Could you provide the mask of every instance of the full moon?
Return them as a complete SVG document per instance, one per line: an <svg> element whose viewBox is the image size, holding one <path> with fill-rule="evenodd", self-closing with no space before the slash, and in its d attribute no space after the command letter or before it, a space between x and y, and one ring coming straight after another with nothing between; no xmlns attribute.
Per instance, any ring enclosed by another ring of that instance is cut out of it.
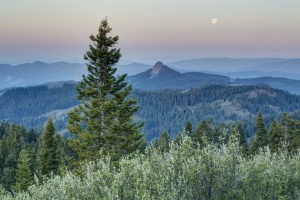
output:
<svg viewBox="0 0 300 200"><path fill-rule="evenodd" d="M214 17L211 21L212 24L217 24L218 20L215 18Z"/></svg>

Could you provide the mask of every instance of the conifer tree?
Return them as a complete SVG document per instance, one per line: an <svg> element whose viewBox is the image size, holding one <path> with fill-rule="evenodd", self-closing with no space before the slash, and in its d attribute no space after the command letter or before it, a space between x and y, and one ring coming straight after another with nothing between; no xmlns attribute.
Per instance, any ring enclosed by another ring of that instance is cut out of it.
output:
<svg viewBox="0 0 300 200"><path fill-rule="evenodd" d="M228 129L227 125L223 122L222 123L215 127L213 133L213 139L214 143L219 143L221 142L227 144L226 143L228 142L229 138L229 134L227 134ZM221 141L220 140L221 138Z"/></svg>
<svg viewBox="0 0 300 200"><path fill-rule="evenodd" d="M208 124L211 130L213 130L214 126L214 121L212 117L211 116L208 122Z"/></svg>
<svg viewBox="0 0 300 200"><path fill-rule="evenodd" d="M293 153L297 152L299 148L300 144L300 132L298 126L299 128L299 122L296 120L292 120L294 119L289 118L286 125L287 127L287 132L285 134L285 138L288 143L288 150Z"/></svg>
<svg viewBox="0 0 300 200"><path fill-rule="evenodd" d="M22 135L22 130L21 126L20 126L15 123L13 123L9 128L8 134L7 137L4 138L5 142L5 147L4 145L5 151L4 149L2 150L4 154L5 161L4 162L4 167L8 167L14 169L16 169L19 155L24 146L24 139Z"/></svg>
<svg viewBox="0 0 300 200"><path fill-rule="evenodd" d="M175 139L174 138L174 143L178 145L182 142L183 136L182 138L182 133L178 133Z"/></svg>
<svg viewBox="0 0 300 200"><path fill-rule="evenodd" d="M192 125L190 121L188 120L185 126L185 130L186 134L190 137L194 136L193 135Z"/></svg>
<svg viewBox="0 0 300 200"><path fill-rule="evenodd" d="M272 152L276 152L278 148L282 147L282 145L284 141L284 135L283 130L282 130L280 125L277 121L273 121L270 128L268 140L270 148Z"/></svg>
<svg viewBox="0 0 300 200"><path fill-rule="evenodd" d="M288 144L288 150L291 152L297 152L298 149L300 145L300 138L299 125L299 121L295 120L294 121L288 113L283 113L280 123L282 132L281 135L281 140L283 140L287 142Z"/></svg>
<svg viewBox="0 0 300 200"><path fill-rule="evenodd" d="M213 138L212 131L208 124L207 124L206 120L203 120L197 127L195 131L195 133L193 137L193 140L201 146L206 142L204 141L212 142Z"/></svg>
<svg viewBox="0 0 300 200"><path fill-rule="evenodd" d="M241 152L245 154L248 152L248 145L247 140L245 135L243 126L241 122L239 122L237 126L237 130L239 134L239 144L241 148Z"/></svg>
<svg viewBox="0 0 300 200"><path fill-rule="evenodd" d="M23 149L20 153L18 161L18 164L16 172L16 185L12 187L14 190L18 191L22 191L27 190L28 186L30 186L33 182L33 178L31 170L31 162L28 150L27 149Z"/></svg>
<svg viewBox="0 0 300 200"><path fill-rule="evenodd" d="M289 146L288 148L291 153L297 153L299 151L300 143L300 130L298 129L297 128L294 132L294 134L292 138L290 138Z"/></svg>
<svg viewBox="0 0 300 200"><path fill-rule="evenodd" d="M266 129L264 120L261 112L259 112L257 117L256 124L256 129L254 141L251 144L249 149L252 154L256 152L257 152L258 149L267 145L268 143L267 133L267 129Z"/></svg>
<svg viewBox="0 0 300 200"><path fill-rule="evenodd" d="M8 132L9 126L8 122L5 120L4 119L1 123L0 128L0 138L1 140L3 136Z"/></svg>
<svg viewBox="0 0 300 200"><path fill-rule="evenodd" d="M39 169L42 175L46 175L47 176L51 175L51 173L55 174L58 172L59 164L59 157L57 147L58 149L57 144L55 140L55 129L54 124L52 118L49 118L46 124L45 130L43 132L40 143L39 142L38 159L38 163Z"/></svg>
<svg viewBox="0 0 300 200"><path fill-rule="evenodd" d="M84 59L88 62L87 65L88 75L83 75L83 79L79 83L76 88L78 94L77 98L81 101L82 104L69 113L69 119L67 128L73 136L69 143L71 148L75 151L80 161L85 160L93 160L101 156L101 154L109 154L113 161L117 161L121 156L134 152L144 146L145 142L143 135L139 133L140 128L144 125L135 123L132 118L133 114L139 109L136 105L136 100L128 98L133 86L127 86L125 81L126 74L116 77L115 73L117 69L114 66L119 60L121 56L120 49L115 48L119 38L118 36L113 37L108 35L112 29L108 24L107 19L101 21L96 37L91 34L90 38L93 44L89 46L89 51L84 55Z"/></svg>
<svg viewBox="0 0 300 200"><path fill-rule="evenodd" d="M170 142L170 138L167 132L165 131L167 130L164 130L161 135L157 143L157 145L160 151L165 152L163 151L167 151L169 150Z"/></svg>
<svg viewBox="0 0 300 200"><path fill-rule="evenodd" d="M32 128L28 131L26 131L26 133L24 137L25 142L28 143L36 143L38 136L34 129Z"/></svg>
<svg viewBox="0 0 300 200"><path fill-rule="evenodd" d="M13 154L17 159L19 155L19 154L24 147L24 139L22 133L22 128L21 126L16 124L17 123L13 123L10 127L9 129L9 133L7 138L8 150L8 154Z"/></svg>
<svg viewBox="0 0 300 200"><path fill-rule="evenodd" d="M153 147L157 149L158 149L158 138L156 138L152 141L151 146Z"/></svg>
<svg viewBox="0 0 300 200"><path fill-rule="evenodd" d="M30 161L31 159L30 169L32 173L35 173L38 169L37 157L38 145L37 143L33 144L34 143L32 143L28 144L25 148L27 149L29 156Z"/></svg>
<svg viewBox="0 0 300 200"><path fill-rule="evenodd" d="M289 136L289 128L288 124L289 125L291 120L291 116L287 113L283 113L282 117L281 118L281 122L280 122L283 132L285 141L286 140L287 140Z"/></svg>
<svg viewBox="0 0 300 200"><path fill-rule="evenodd" d="M56 147L56 152L59 169L59 174L65 170L64 168L66 168L66 160L65 156L66 157L64 145L64 142L62 138L59 134L56 134L55 137L55 144L57 148Z"/></svg>
<svg viewBox="0 0 300 200"><path fill-rule="evenodd" d="M6 136L4 135L1 140L0 143L0 150L1 156L3 159L7 157L8 153L8 148ZM3 162L0 163L0 164L3 163L4 165L4 159ZM3 166L2 164L1 167Z"/></svg>
<svg viewBox="0 0 300 200"><path fill-rule="evenodd" d="M15 179L15 169L12 167L5 167L3 170L3 174L1 178L1 183L4 188L8 191L11 191L12 188L10 187L14 185L16 180Z"/></svg>
<svg viewBox="0 0 300 200"><path fill-rule="evenodd" d="M195 132L195 133L193 137L193 141L200 145L202 148L204 144L204 142L206 139L204 133L201 129L201 125L200 124L196 127Z"/></svg>

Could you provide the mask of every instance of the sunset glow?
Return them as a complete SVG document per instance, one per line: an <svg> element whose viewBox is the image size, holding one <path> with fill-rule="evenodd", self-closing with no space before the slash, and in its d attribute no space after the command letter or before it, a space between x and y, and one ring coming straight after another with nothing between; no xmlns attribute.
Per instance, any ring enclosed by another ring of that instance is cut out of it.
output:
<svg viewBox="0 0 300 200"><path fill-rule="evenodd" d="M152 63L158 60L171 61L182 59L209 57L300 57L300 37L299 14L300 1L294 0L281 1L261 0L246 1L234 0L227 1L221 0L188 1L174 0L143 0L119 1L115 0L109 1L103 0L97 1L91 0L83 1L59 0L47 1L35 0L27 1L13 0L1 2L0 35L0 63L13 63L29 62L40 60L51 62L60 60L67 61L80 61L88 47L90 35L96 33L100 20L106 17L113 29L113 33L120 36L119 46L122 50L122 59L131 61ZM218 19L222 19L222 23L218 23Z"/></svg>

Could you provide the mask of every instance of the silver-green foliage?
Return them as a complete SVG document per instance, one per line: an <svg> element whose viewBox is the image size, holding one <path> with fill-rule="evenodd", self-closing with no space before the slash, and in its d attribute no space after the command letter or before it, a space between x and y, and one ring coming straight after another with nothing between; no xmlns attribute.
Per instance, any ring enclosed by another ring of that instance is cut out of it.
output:
<svg viewBox="0 0 300 200"><path fill-rule="evenodd" d="M108 157L100 159L96 162L90 162L82 165L84 173L80 178L71 172L67 172L64 177L56 176L48 180L41 185L37 183L29 187L28 191L15 194L15 196L8 194L0 196L0 199L109 199L113 200L120 199L162 199L166 200L181 199L300 199L300 152L290 157L284 148L278 153L271 153L268 147L263 149L259 149L258 153L251 157L246 157L241 153L238 140L234 133L230 135L228 145L216 145L206 144L205 148L195 147L190 137L184 137L180 144L172 143L169 151L164 153L151 147L147 148L145 154L137 154L132 157L126 157L120 160L120 167L116 169L111 167L111 163Z"/></svg>

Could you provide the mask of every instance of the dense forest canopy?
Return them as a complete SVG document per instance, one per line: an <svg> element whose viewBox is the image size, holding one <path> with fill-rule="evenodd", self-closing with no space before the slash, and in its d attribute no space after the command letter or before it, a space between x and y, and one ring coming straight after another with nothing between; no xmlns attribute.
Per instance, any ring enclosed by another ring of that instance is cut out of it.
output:
<svg viewBox="0 0 300 200"><path fill-rule="evenodd" d="M5 166L1 175L1 183L4 188L0 188L0 199L7 199L128 199L260 199L299 199L300 195L299 169L300 156L298 150L294 153L289 152L284 144L273 149L268 147L259 148L256 153L244 153L238 129L234 129L233 133L223 132L219 135L219 142L207 141L204 136L201 143L183 133L181 139L170 143L159 142L146 148L145 153L138 153L128 157L123 157L119 162L119 168L112 168L110 157L103 157L96 161L82 164L80 172L76 171L65 170L72 152L67 149L67 145L58 144L60 155L64 155L64 162L60 162L59 173L53 177L39 176L37 170L34 182L26 183L18 181L14 177L29 177L33 181L33 171L39 166L38 162L43 158L42 154L45 137L40 137L36 148L33 143L26 148L28 151L21 150L19 155L15 154L14 167L7 164L11 162L11 156L6 155ZM11 140L2 138L0 146L3 150L3 144L12 145ZM1 127L5 126L10 129L15 125L6 125L4 121ZM18 193L8 193L13 189L17 189ZM23 173L29 168L29 174ZM23 187L16 187L21 183ZM11 137L9 132L7 139ZM9 150L9 154L15 151ZM1 155L7 151L1 151ZM28 146L27 140L24 145Z"/></svg>
<svg viewBox="0 0 300 200"><path fill-rule="evenodd" d="M255 131L255 117L259 111L263 113L266 123L269 128L274 118L279 118L283 112L290 112L296 119L299 115L298 112L300 105L300 97L281 90L271 88L267 86L228 86L215 85L185 90L173 90L151 91L133 90L129 98L137 99L140 107L135 114L135 120L141 122L145 122L144 132L148 142L152 141L157 138L165 128L173 139L182 130L185 124L189 119L194 127L203 120L213 119L215 124L220 124L224 122L228 124L241 120L247 137L250 139ZM58 131L67 136L64 131L68 117L67 112L80 103L76 98L76 84L67 83L57 86L40 86L21 88L14 88L8 90L0 96L0 119L5 119L11 122L21 123L27 128L33 128L39 130L51 115Z"/></svg>

